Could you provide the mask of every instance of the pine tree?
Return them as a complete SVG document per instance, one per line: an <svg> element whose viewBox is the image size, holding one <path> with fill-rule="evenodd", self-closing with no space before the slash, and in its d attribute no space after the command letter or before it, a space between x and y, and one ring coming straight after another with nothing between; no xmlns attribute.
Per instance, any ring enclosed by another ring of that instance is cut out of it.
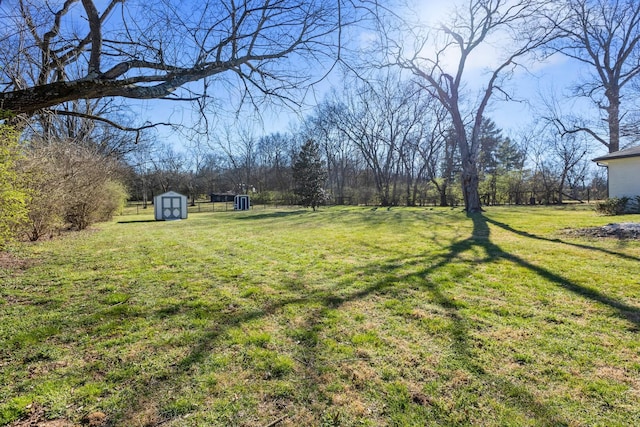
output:
<svg viewBox="0 0 640 427"><path fill-rule="evenodd" d="M306 207L310 207L315 211L318 206L325 200L326 194L323 187L327 178L327 174L321 157L319 145L312 140L308 140L301 148L300 152L296 156L293 165L293 176L295 184L295 193L299 198L300 204Z"/></svg>

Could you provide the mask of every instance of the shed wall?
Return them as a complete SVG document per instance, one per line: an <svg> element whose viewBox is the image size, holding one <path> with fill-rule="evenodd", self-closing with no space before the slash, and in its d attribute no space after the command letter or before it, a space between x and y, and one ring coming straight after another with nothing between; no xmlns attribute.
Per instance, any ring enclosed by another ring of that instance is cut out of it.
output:
<svg viewBox="0 0 640 427"><path fill-rule="evenodd" d="M187 197L178 193L172 192L168 192L154 197L154 207L155 219L158 220L187 219Z"/></svg>

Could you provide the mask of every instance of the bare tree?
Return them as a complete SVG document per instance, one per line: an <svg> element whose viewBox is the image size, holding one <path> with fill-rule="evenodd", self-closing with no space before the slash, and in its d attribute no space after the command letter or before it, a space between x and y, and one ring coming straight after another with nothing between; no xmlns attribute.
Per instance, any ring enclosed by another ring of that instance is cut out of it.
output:
<svg viewBox="0 0 640 427"><path fill-rule="evenodd" d="M463 7L457 8L448 22L422 33L425 25L411 24L404 19L396 28L388 26L382 29L386 49L394 59L396 64L410 71L422 80L424 89L439 100L449 113L462 164L462 189L466 211L471 213L482 210L478 189L479 181L478 164L480 149L480 132L483 118L493 96L498 92L510 98L503 83L524 58L549 41L551 30L540 24L538 14L544 7L543 2L532 0L466 0ZM470 77L472 57L480 48L494 46L495 56L485 70L484 76L474 75ZM467 84L479 85L482 81L482 87L476 100L466 95L465 88Z"/></svg>
<svg viewBox="0 0 640 427"><path fill-rule="evenodd" d="M217 135L210 141L209 146L213 151L221 150L226 155L226 159L229 164L229 170L233 183L234 191L241 193L245 193L256 187L257 157L258 138L254 134L254 130L245 125L239 124L235 128L225 127L223 135Z"/></svg>
<svg viewBox="0 0 640 427"><path fill-rule="evenodd" d="M224 89L238 90L238 99L255 102L275 96L291 101L291 92L311 83L326 60L335 61L339 55L340 28L344 15L341 0L217 0L185 2L178 0L112 0L104 2L85 0L13 0L13 4L0 7L0 20L7 24L0 32L0 110L11 115L30 116L69 101L110 97L145 99L155 98L199 101L198 107L205 108L207 100L214 98Z"/></svg>
<svg viewBox="0 0 640 427"><path fill-rule="evenodd" d="M609 152L618 151L626 129L636 134L637 128L634 122L625 127L624 120L627 110L621 107L626 89L632 87L634 81L640 72L640 3L636 0L564 0L559 11L549 15L549 20L558 27L562 37L553 44L554 49L587 66L589 70L588 76L575 87L574 95L587 98L603 115L596 120L581 120L558 116L553 117L564 134L584 132L608 148ZM605 123L604 129L599 125Z"/></svg>
<svg viewBox="0 0 640 427"><path fill-rule="evenodd" d="M187 167L185 172L186 176L186 182L187 196L191 198L191 206L196 206L196 199L204 194L206 190L206 176L209 157L210 153L205 144L203 144L198 141L194 141L188 145L186 152Z"/></svg>
<svg viewBox="0 0 640 427"><path fill-rule="evenodd" d="M439 197L439 205L443 207L456 203L451 196L451 187L453 189L454 179L459 170L459 156L456 143L453 135L453 131L450 127L448 130L443 131L443 138L442 142L438 148L430 158L429 177L432 183L435 187Z"/></svg>
<svg viewBox="0 0 640 427"><path fill-rule="evenodd" d="M339 125L341 115L346 114L345 106L338 98L336 92L332 91L330 95L321 103L316 106L314 113L305 120L301 130L302 138L317 141L320 145L327 163L328 180L326 184L332 195L336 204L350 203L353 192L357 186L356 182L357 174L360 168L360 159L357 154L356 148L340 130Z"/></svg>
<svg viewBox="0 0 640 427"><path fill-rule="evenodd" d="M171 190L181 192L186 192L187 188L188 174L187 165L188 161L185 153L176 151L170 144L158 144L157 154L151 159L152 167L152 179L155 188L162 192L166 192Z"/></svg>
<svg viewBox="0 0 640 427"><path fill-rule="evenodd" d="M416 149L426 131L426 124L431 118L430 106L426 101L422 90L414 84L403 80L399 72L390 72L380 74L368 82L357 85L346 91L344 106L337 106L333 120L340 133L356 147L364 159L373 177L380 202L383 206L395 205L399 203L402 182L401 178L411 176L411 181L408 185L412 185L416 170L414 162L422 158L409 152Z"/></svg>
<svg viewBox="0 0 640 427"><path fill-rule="evenodd" d="M562 203L565 196L576 199L578 198L576 194L567 194L567 187L572 189L586 178L589 162L588 156L589 152L588 144L584 135L567 134L563 135L560 129L548 125L535 131L536 139L535 144L530 144L530 153L536 169L534 181L538 181L538 187L542 187L542 201L546 203Z"/></svg>
<svg viewBox="0 0 640 427"><path fill-rule="evenodd" d="M153 158L154 154L153 150L153 145L150 139L144 139L137 144L134 150L127 155L127 162L134 171L136 180L132 183L130 183L130 187L135 188L136 192L132 196L138 200L142 200L144 209L148 208L148 204L153 198L152 178L154 161Z"/></svg>
<svg viewBox="0 0 640 427"><path fill-rule="evenodd" d="M258 191L273 190L283 193L287 191L292 187L291 176L291 162L294 152L294 141L292 135L279 133L274 133L265 136L259 139L256 149L257 153L257 165L259 170Z"/></svg>
<svg viewBox="0 0 640 427"><path fill-rule="evenodd" d="M66 103L60 106L58 112L44 111L31 121L23 131L24 139L43 141L58 140L72 140L74 144L96 150L101 155L122 158L134 150L137 144L144 140L144 128L133 126L133 118L128 107L122 102L118 102L114 99L87 100L83 99ZM134 137L127 130L135 130L138 134Z"/></svg>
<svg viewBox="0 0 640 427"><path fill-rule="evenodd" d="M435 178L438 173L437 163L444 153L446 129L448 125L446 118L446 112L436 99L426 95L413 81L406 85L412 89L416 99L409 100L410 108L406 112L412 117L416 117L417 121L414 127L414 131L408 136L400 148L400 157L404 167L404 174L406 181L406 204L412 206L416 206L420 186L425 187L427 182L433 184L439 182Z"/></svg>

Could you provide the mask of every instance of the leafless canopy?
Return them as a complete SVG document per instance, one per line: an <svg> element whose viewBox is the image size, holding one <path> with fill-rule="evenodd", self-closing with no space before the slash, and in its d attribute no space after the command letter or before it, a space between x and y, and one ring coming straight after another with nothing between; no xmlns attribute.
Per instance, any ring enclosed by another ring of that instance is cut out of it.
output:
<svg viewBox="0 0 640 427"><path fill-rule="evenodd" d="M473 212L481 210L478 189L479 178L477 168L480 146L479 135L484 116L492 97L498 93L509 96L502 84L519 65L533 55L553 37L553 27L544 26L539 12L549 5L549 0L463 0L456 2L449 20L430 28L401 21L394 35L394 29L383 28L384 39L389 55L396 64L417 76L422 83L424 89L440 102L450 115L463 166L462 180L466 211ZM481 76L474 76L471 72L473 60L481 49L491 47L495 56L486 65ZM480 87L476 101L470 101L466 89L469 84Z"/></svg>
<svg viewBox="0 0 640 427"><path fill-rule="evenodd" d="M580 132L586 132L613 152L620 150L620 138L625 136L624 114L630 110L622 107L626 89L631 87L640 74L640 3L636 0L564 0L555 14L549 16L549 20L557 27L561 36L552 47L573 59L586 65L591 76L582 80L575 89L576 95L586 97L603 112L603 120L606 124L606 137L598 130L599 124L585 126L578 124L565 124L561 119L555 120L565 134ZM637 134L637 126L632 126L632 132Z"/></svg>
<svg viewBox="0 0 640 427"><path fill-rule="evenodd" d="M10 0L0 3L0 21L11 24L0 29L0 110L18 115L33 115L39 111L71 100L116 97L143 99L155 98L201 100L218 95L226 81L239 90L238 97L271 95L290 96L292 90L308 84L313 75L317 76L318 64L337 59L339 52L339 36L342 12L339 0L114 0L104 1L82 0Z"/></svg>

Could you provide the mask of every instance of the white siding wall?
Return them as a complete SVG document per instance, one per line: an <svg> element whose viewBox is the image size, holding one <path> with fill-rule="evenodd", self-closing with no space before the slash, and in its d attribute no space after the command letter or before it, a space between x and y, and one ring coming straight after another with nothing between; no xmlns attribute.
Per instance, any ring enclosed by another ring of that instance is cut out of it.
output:
<svg viewBox="0 0 640 427"><path fill-rule="evenodd" d="M640 195L640 157L633 157L629 158L608 160L609 188L609 197L632 197Z"/></svg>

